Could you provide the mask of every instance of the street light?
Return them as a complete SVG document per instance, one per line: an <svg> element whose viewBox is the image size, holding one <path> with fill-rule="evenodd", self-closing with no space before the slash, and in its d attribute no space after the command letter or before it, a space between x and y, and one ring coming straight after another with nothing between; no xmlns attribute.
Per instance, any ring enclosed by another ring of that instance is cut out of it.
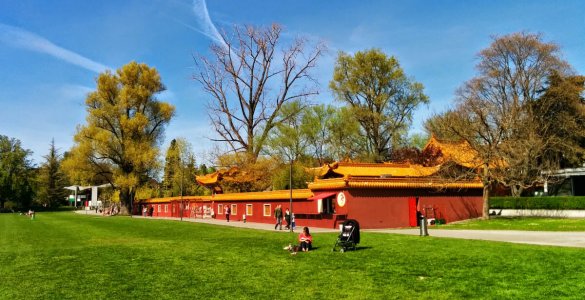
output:
<svg viewBox="0 0 585 300"><path fill-rule="evenodd" d="M293 212L292 199L292 168L294 160L291 157L290 161L289 176L289 188L290 192L289 197L289 203L290 211L288 224L290 232L293 232L292 219Z"/></svg>
<svg viewBox="0 0 585 300"><path fill-rule="evenodd" d="M180 205L181 205L180 210L180 214L181 214L180 219L182 222L184 213L183 208L184 210L183 195L183 176L184 178L183 171L183 164L181 163L181 172L180 189Z"/></svg>

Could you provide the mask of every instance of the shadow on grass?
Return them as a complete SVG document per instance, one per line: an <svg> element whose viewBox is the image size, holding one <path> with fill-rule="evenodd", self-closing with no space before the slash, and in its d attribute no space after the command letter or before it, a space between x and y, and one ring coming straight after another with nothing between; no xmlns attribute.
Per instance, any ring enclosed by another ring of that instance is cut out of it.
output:
<svg viewBox="0 0 585 300"><path fill-rule="evenodd" d="M346 247L345 252L354 251L358 251L371 249L374 247L368 246L356 246L355 249L351 248L347 248ZM335 249L332 250L336 252L337 252L338 250L344 248L339 246Z"/></svg>

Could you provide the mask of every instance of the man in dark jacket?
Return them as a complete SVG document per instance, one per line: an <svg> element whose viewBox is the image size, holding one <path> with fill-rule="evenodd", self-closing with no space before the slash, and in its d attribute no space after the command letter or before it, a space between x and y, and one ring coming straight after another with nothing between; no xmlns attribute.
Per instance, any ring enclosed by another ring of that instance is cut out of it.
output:
<svg viewBox="0 0 585 300"><path fill-rule="evenodd" d="M274 213L276 219L275 230L276 230L278 226L280 226L280 230L282 230L282 221L283 215L281 207L281 205L278 205L275 210Z"/></svg>

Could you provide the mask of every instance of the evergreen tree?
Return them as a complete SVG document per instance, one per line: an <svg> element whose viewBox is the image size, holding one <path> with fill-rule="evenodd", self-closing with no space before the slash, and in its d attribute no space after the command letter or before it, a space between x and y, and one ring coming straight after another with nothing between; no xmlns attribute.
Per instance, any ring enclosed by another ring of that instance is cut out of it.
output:
<svg viewBox="0 0 585 300"><path fill-rule="evenodd" d="M175 170L176 170L179 158L178 156L177 145L176 139L173 139L170 144L169 148L167 150L165 160L164 172L162 185L163 189L163 195L169 196L173 196L172 191L173 186L173 182L175 175Z"/></svg>
<svg viewBox="0 0 585 300"><path fill-rule="evenodd" d="M46 207L57 207L63 203L68 192L64 188L66 184L65 177L61 169L61 164L62 158L55 146L54 139L50 143L49 155L44 156L45 160L39 171L38 184L38 191L36 199L36 202Z"/></svg>

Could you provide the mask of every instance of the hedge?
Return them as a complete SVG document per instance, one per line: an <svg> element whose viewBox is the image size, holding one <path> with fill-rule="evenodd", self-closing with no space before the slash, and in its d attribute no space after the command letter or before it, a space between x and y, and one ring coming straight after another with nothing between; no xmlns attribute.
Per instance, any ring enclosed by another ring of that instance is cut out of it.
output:
<svg viewBox="0 0 585 300"><path fill-rule="evenodd" d="M490 197L490 209L540 209L563 210L585 210L585 196L561 196L557 197Z"/></svg>

